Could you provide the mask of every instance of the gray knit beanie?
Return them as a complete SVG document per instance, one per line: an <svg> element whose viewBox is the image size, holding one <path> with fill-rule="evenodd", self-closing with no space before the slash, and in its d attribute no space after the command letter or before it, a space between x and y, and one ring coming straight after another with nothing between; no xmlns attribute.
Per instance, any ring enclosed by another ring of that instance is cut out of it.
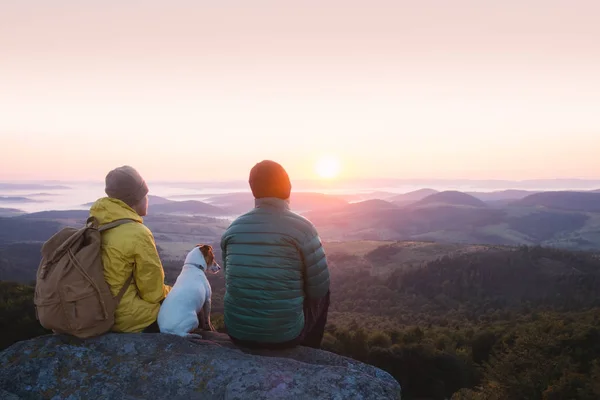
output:
<svg viewBox="0 0 600 400"><path fill-rule="evenodd" d="M130 166L123 166L114 169L107 174L105 181L105 192L109 197L121 200L131 207L132 207L139 203L148 193L148 188L146 182L136 170Z"/></svg>

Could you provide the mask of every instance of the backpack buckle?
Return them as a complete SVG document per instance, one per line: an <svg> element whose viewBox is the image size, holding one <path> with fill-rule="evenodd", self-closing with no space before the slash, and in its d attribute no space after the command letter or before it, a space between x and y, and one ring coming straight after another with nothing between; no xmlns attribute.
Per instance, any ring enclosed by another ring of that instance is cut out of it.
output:
<svg viewBox="0 0 600 400"><path fill-rule="evenodd" d="M91 228L96 228L96 230L99 226L99 223L97 219L95 217L91 216L86 220L86 227Z"/></svg>

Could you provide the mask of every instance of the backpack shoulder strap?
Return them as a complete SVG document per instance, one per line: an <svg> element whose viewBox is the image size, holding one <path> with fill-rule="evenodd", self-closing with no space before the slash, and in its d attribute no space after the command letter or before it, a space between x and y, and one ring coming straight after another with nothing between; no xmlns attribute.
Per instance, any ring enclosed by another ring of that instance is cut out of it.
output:
<svg viewBox="0 0 600 400"><path fill-rule="evenodd" d="M138 222L132 219L119 219L107 224L101 225L97 228L99 232L103 232L112 229L116 227L127 223L136 222Z"/></svg>
<svg viewBox="0 0 600 400"><path fill-rule="evenodd" d="M97 228L100 233L114 228L123 224L137 222L136 220L127 218L123 219L116 220L110 223L98 226ZM116 304L119 304L126 291L131 284L133 280L133 275L131 275L126 281L115 298L114 297ZM87 223L92 223L96 222L92 220L91 216Z"/></svg>
<svg viewBox="0 0 600 400"><path fill-rule="evenodd" d="M98 227L98 231L101 233L127 223L138 222L134 220L125 218L127 219L122 219L116 220L110 223L102 225ZM133 280L133 275L131 275L126 281L115 298L116 304L119 304L126 291L131 284Z"/></svg>
<svg viewBox="0 0 600 400"><path fill-rule="evenodd" d="M117 305L118 304L119 304L127 289L131 284L133 280L133 275L130 275L123 286L120 290L116 297L114 298Z"/></svg>

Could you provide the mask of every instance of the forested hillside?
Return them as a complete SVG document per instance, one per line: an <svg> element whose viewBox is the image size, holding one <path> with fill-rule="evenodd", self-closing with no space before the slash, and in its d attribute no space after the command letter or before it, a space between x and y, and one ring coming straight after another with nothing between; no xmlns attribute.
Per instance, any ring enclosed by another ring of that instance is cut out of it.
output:
<svg viewBox="0 0 600 400"><path fill-rule="evenodd" d="M444 399L453 395L457 399L564 399L571 398L594 399L600 396L598 384L600 349L600 260L597 255L536 247L450 246L422 243L401 243L354 242L331 244L329 259L332 277L332 301L324 348L384 368L400 381L406 399ZM32 302L32 287L2 282L0 286L0 326L6 334L2 335L2 346L44 333L36 320ZM221 328L224 287L223 274L209 276L213 290L214 323ZM173 282L181 268L181 260L165 259L164 264L168 282Z"/></svg>

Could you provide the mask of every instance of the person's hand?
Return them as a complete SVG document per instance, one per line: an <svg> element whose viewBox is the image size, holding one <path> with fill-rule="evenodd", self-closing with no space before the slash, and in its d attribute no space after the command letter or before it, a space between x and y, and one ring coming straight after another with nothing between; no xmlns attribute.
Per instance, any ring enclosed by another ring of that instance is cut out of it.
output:
<svg viewBox="0 0 600 400"><path fill-rule="evenodd" d="M210 320L205 320L207 319L202 318L200 322L200 326L199 326L202 331L209 331L213 332L216 331L212 324Z"/></svg>
<svg viewBox="0 0 600 400"><path fill-rule="evenodd" d="M215 332L216 330L212 324L210 320L206 320L208 321L204 321L204 322L202 325L202 330L204 331Z"/></svg>
<svg viewBox="0 0 600 400"><path fill-rule="evenodd" d="M210 320L210 318L206 318L204 311L204 309L203 309L198 313L199 327L202 331L209 331L213 332L217 330L213 327L213 326Z"/></svg>

